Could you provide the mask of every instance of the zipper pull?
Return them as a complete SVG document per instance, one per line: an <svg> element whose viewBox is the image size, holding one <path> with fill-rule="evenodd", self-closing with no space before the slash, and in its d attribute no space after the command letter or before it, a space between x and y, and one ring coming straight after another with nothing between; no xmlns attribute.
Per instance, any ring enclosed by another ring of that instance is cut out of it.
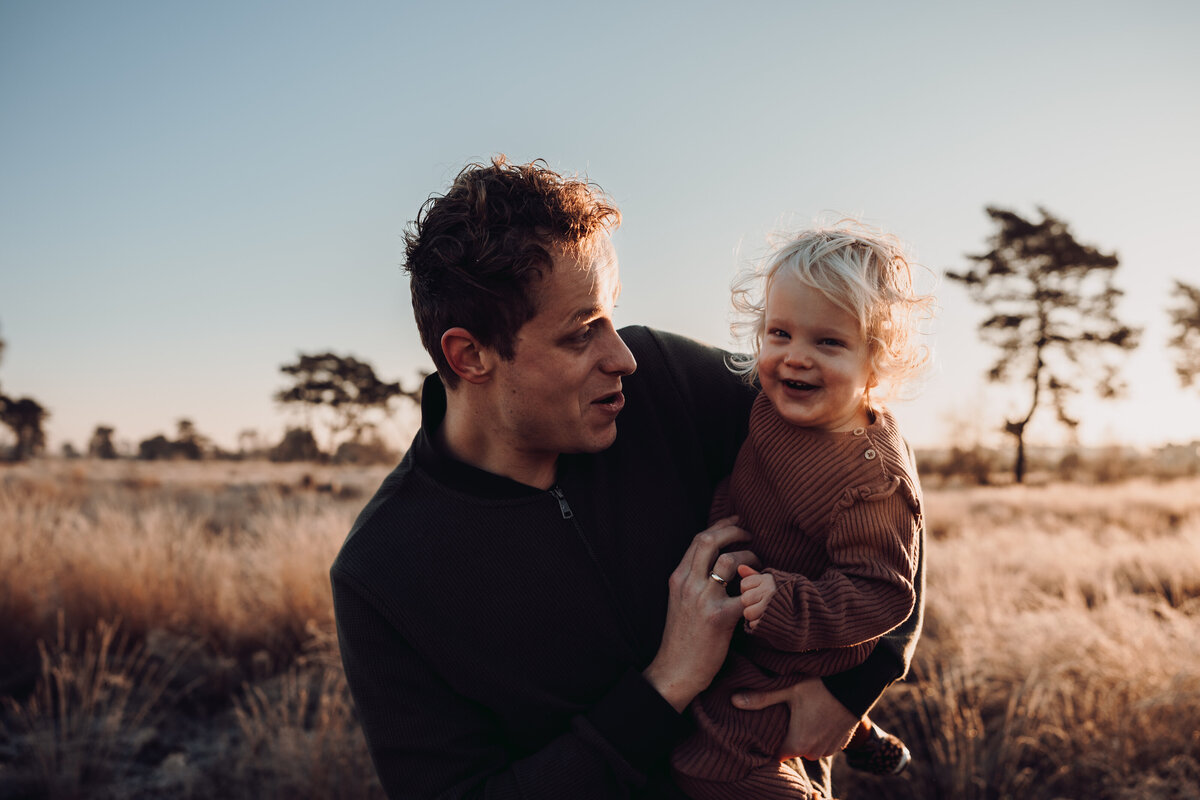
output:
<svg viewBox="0 0 1200 800"><path fill-rule="evenodd" d="M561 489L558 485L554 485L549 491L558 501L561 513L564 519L572 519L574 515Z"/></svg>

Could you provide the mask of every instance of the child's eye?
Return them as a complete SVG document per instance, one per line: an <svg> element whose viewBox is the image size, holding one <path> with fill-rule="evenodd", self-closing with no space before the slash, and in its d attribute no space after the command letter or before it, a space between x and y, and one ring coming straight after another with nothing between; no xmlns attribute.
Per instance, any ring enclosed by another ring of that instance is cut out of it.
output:
<svg viewBox="0 0 1200 800"><path fill-rule="evenodd" d="M820 340L818 344L825 346L841 347L845 344L840 340L833 338L827 337Z"/></svg>
<svg viewBox="0 0 1200 800"><path fill-rule="evenodd" d="M775 328L767 330L768 336L774 337L785 338L791 338L787 332L780 329Z"/></svg>

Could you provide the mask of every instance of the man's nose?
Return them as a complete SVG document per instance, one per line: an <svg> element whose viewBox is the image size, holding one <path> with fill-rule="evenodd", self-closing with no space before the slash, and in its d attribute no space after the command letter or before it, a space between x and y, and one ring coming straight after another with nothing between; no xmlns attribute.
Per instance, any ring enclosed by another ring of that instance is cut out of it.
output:
<svg viewBox="0 0 1200 800"><path fill-rule="evenodd" d="M605 351L600 363L600 368L608 374L623 375L630 375L636 370L637 364L632 353L613 327L608 326L605 336Z"/></svg>

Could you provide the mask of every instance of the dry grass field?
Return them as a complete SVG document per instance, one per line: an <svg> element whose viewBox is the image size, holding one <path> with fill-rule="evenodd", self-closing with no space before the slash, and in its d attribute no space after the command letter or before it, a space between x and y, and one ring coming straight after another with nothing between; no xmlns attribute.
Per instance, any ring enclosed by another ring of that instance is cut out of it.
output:
<svg viewBox="0 0 1200 800"><path fill-rule="evenodd" d="M45 462L0 468L0 798L108 797L352 798L380 796L338 664L326 570L354 516L387 470L250 463ZM840 797L937 799L1200 798L1200 479L1173 482L929 490L927 624L910 679L890 689L873 716L907 740L916 759L905 776L870 780L837 770Z"/></svg>

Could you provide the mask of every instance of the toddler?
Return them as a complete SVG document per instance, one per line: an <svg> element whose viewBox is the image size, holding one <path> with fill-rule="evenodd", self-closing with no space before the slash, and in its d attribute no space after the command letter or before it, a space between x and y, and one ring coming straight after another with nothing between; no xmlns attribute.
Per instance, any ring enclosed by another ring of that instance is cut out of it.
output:
<svg viewBox="0 0 1200 800"><path fill-rule="evenodd" d="M741 689L776 690L808 678L841 672L863 662L880 636L902 623L913 609L922 508L917 472L894 419L876 398L885 384L891 392L920 372L929 360L928 350L916 343L915 324L932 307L932 298L915 294L910 266L897 240L852 223L803 232L776 248L761 269L738 279L733 299L754 334L752 351L732 365L762 389L751 410L748 435L729 479L718 489L711 515L715 518L737 513L766 569L739 568L745 635L736 637L722 672L690 707L698 730L671 756L676 781L693 798L808 798L814 790L799 761L780 763L775 756L790 721L786 704L752 712L734 708L730 696ZM898 773L910 759L904 744L863 719L847 752L852 766L883 774ZM723 583L738 577L713 575Z"/></svg>

